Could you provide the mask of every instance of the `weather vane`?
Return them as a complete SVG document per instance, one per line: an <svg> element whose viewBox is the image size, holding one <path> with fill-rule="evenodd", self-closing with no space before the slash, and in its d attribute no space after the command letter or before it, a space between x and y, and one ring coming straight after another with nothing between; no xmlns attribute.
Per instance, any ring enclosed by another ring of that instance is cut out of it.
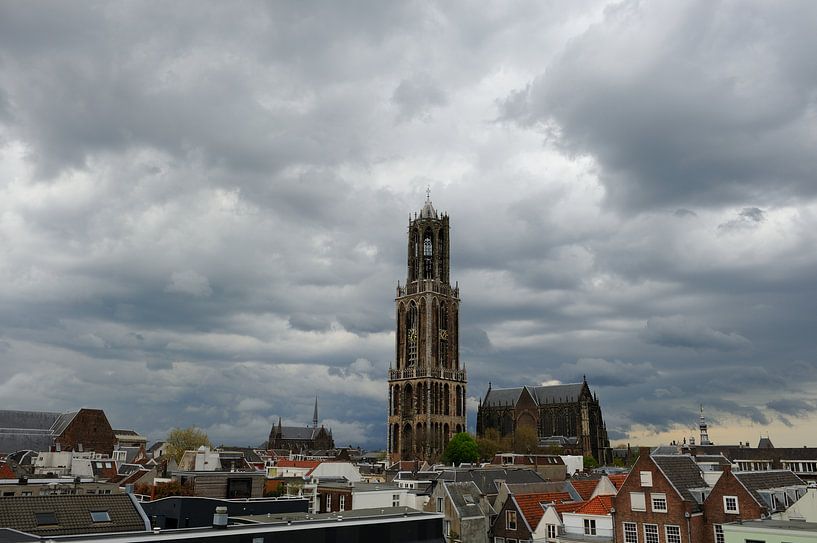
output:
<svg viewBox="0 0 817 543"><path fill-rule="evenodd" d="M427 197L427 201L430 201L430 185L427 185L427 191L426 189Z"/></svg>

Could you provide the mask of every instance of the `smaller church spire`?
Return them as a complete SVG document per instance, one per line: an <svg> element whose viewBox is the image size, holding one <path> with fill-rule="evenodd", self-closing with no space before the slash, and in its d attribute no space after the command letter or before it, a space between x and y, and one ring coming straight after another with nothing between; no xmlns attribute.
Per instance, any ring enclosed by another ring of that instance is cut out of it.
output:
<svg viewBox="0 0 817 543"><path fill-rule="evenodd" d="M700 408L700 418L699 422L700 438L700 445L711 445L708 435L708 428L703 412L703 406L701 403Z"/></svg>
<svg viewBox="0 0 817 543"><path fill-rule="evenodd" d="M318 396L316 395L314 407L313 418L313 428L317 428L318 424Z"/></svg>

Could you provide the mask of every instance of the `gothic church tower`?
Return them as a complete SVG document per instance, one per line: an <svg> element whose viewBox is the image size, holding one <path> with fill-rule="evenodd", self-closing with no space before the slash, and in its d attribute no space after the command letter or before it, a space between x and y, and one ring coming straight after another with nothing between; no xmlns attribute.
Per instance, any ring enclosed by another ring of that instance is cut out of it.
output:
<svg viewBox="0 0 817 543"><path fill-rule="evenodd" d="M458 328L459 288L450 286L449 273L449 216L437 214L428 196L422 210L409 221L408 238L407 278L405 287L397 287L396 301L396 366L389 370L388 450L390 460L438 460L452 435L466 429L465 399L466 395L466 371L460 368L458 352Z"/></svg>

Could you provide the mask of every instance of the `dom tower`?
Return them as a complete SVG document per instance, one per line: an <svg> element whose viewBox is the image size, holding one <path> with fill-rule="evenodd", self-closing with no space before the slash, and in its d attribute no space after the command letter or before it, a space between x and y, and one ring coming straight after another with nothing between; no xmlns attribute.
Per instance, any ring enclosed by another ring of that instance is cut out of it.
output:
<svg viewBox="0 0 817 543"><path fill-rule="evenodd" d="M466 428L465 408L466 372L461 368L458 353L458 326L459 288L450 286L449 271L450 256L449 216L437 214L428 196L420 214L409 220L408 237L407 279L405 287L397 286L396 309L396 366L389 370L388 450L390 460L435 460L439 458L451 437Z"/></svg>

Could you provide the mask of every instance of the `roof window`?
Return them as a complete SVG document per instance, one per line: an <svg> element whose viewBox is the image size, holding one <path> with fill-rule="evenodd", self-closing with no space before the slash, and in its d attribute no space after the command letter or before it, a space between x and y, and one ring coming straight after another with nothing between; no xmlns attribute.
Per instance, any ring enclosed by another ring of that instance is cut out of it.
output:
<svg viewBox="0 0 817 543"><path fill-rule="evenodd" d="M35 519L37 526L52 525L58 524L55 512L51 511L47 512L35 512Z"/></svg>
<svg viewBox="0 0 817 543"><path fill-rule="evenodd" d="M103 522L110 522L111 520L108 511L90 511L91 518L94 523Z"/></svg>

